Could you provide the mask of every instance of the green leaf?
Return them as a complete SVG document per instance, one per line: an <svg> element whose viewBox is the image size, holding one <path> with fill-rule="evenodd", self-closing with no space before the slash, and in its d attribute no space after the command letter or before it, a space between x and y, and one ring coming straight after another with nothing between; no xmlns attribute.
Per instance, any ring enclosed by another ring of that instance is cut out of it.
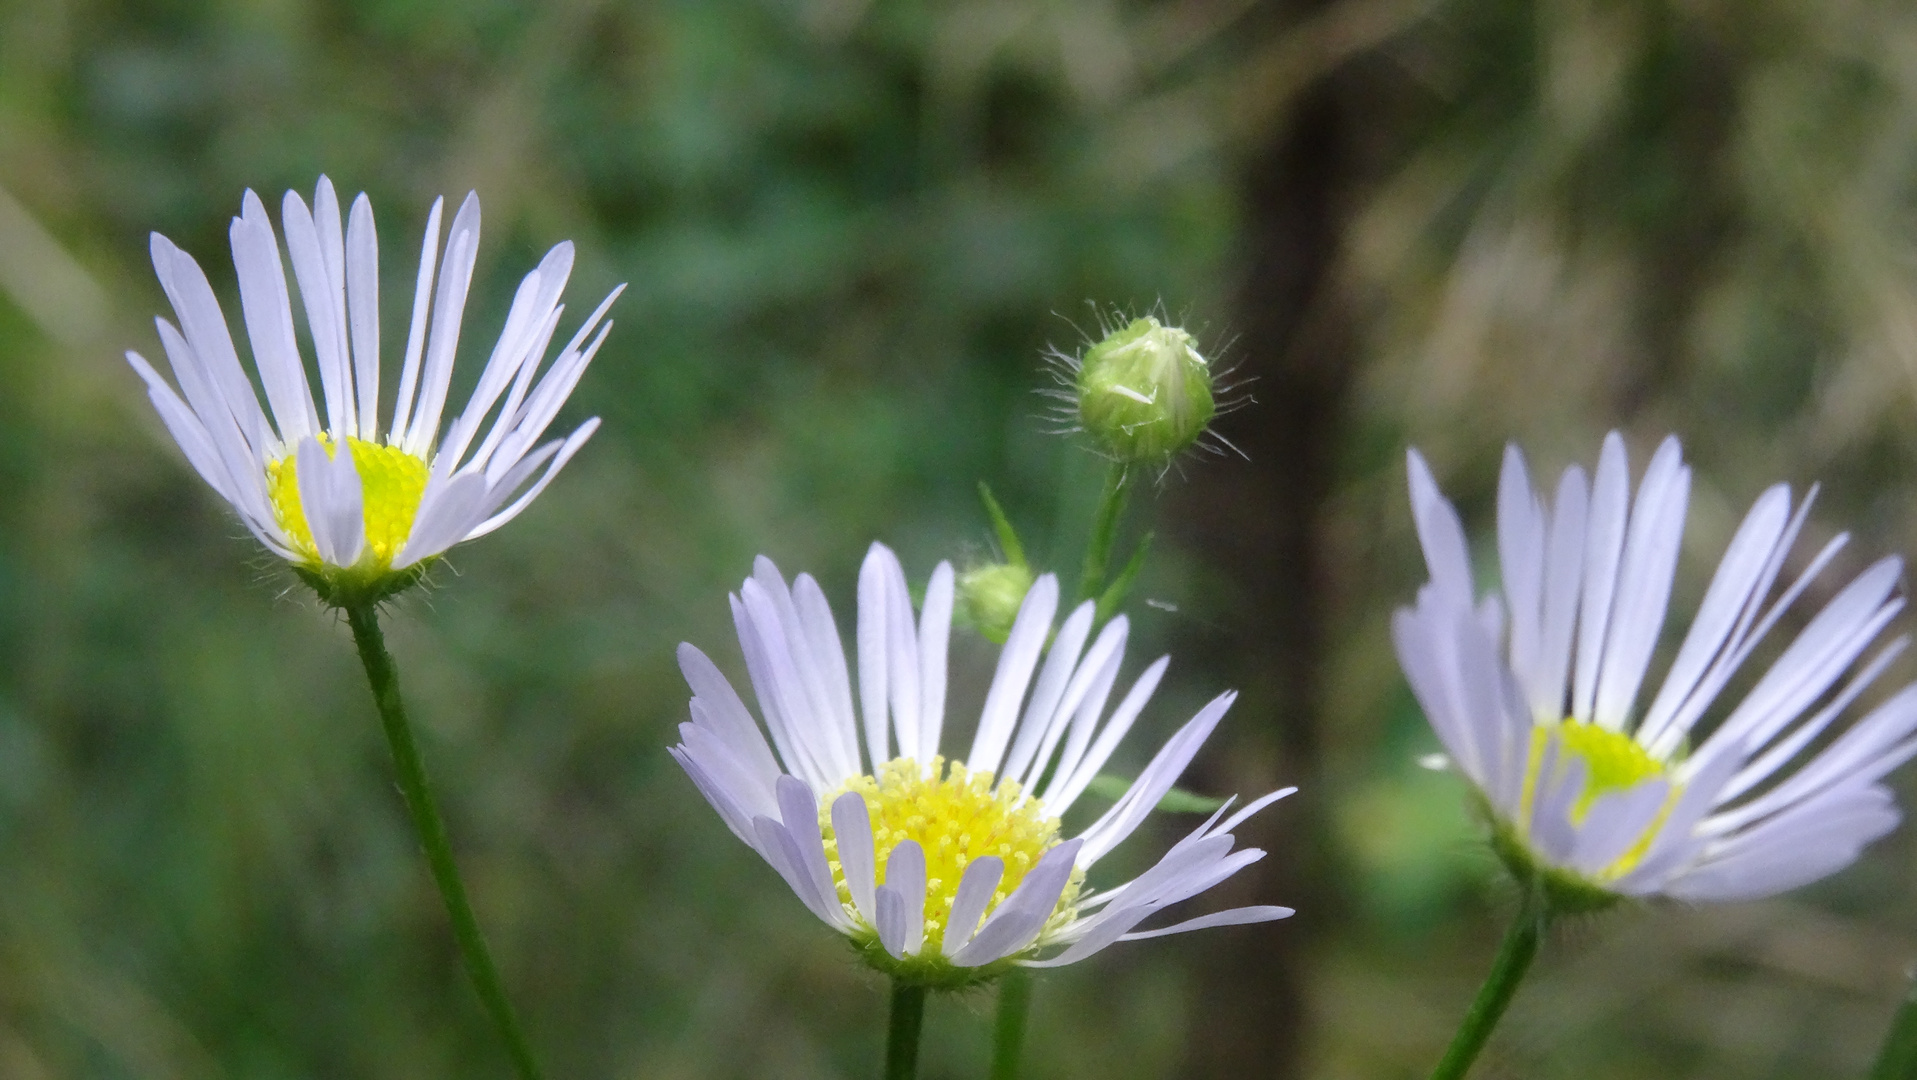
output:
<svg viewBox="0 0 1917 1080"><path fill-rule="evenodd" d="M980 481L978 485L980 496L991 521L1007 562L1022 567L1026 565L1023 548L1010 521L984 481Z"/></svg>
<svg viewBox="0 0 1917 1080"><path fill-rule="evenodd" d="M1159 800L1156 809L1172 813L1211 813L1224 806L1227 800L1206 797L1174 786ZM1086 786L1085 793L1114 802L1123 796L1131 786L1134 780L1112 774L1099 774Z"/></svg>

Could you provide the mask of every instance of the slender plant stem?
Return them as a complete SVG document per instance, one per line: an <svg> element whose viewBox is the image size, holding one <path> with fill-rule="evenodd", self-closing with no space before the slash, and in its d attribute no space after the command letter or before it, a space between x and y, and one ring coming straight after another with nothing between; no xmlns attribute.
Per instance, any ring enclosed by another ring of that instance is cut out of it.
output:
<svg viewBox="0 0 1917 1080"><path fill-rule="evenodd" d="M1465 1076L1513 998L1538 949L1548 921L1548 912L1538 889L1528 887L1517 916L1504 938L1490 973L1471 1006L1445 1054L1432 1074L1432 1080L1458 1080Z"/></svg>
<svg viewBox="0 0 1917 1080"><path fill-rule="evenodd" d="M894 979L892 990L884 1075L885 1080L914 1080L917 1074L919 1047L927 989L921 985L913 985Z"/></svg>
<svg viewBox="0 0 1917 1080"><path fill-rule="evenodd" d="M1906 996L1896 1015L1868 1080L1917 1080L1917 982L1913 982L1912 989Z"/></svg>
<svg viewBox="0 0 1917 1080"><path fill-rule="evenodd" d="M455 938L477 993L512 1058L521 1080L539 1080L541 1073L505 995L497 968L489 953L465 892L442 820L434 800L405 711L394 662L385 644L373 604L344 609L371 686L392 755L399 786L452 924Z"/></svg>
<svg viewBox="0 0 1917 1080"><path fill-rule="evenodd" d="M1028 971L1014 968L1000 980L998 1002L996 1010L990 1080L1016 1080L1027 1026L1032 990L1032 977Z"/></svg>
<svg viewBox="0 0 1917 1080"><path fill-rule="evenodd" d="M1120 519L1129 492L1127 465L1113 461L1108 469L1087 550L1078 592L1078 601L1096 600L1104 590L1105 579Z"/></svg>

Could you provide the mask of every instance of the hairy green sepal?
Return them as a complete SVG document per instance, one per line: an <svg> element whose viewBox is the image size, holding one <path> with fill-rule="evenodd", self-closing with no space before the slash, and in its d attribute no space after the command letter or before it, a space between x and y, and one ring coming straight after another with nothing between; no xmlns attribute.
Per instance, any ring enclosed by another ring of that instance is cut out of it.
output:
<svg viewBox="0 0 1917 1080"><path fill-rule="evenodd" d="M419 583L434 559L428 559L396 571L367 560L347 569L320 564L294 564L292 568L295 574L314 591L322 602L332 607L347 609L380 604Z"/></svg>
<svg viewBox="0 0 1917 1080"><path fill-rule="evenodd" d="M858 955L865 963L900 983L943 992L961 991L991 983L1018 967L1016 960L1010 956L979 967L959 967L942 955L912 955L902 959L892 956L881 943L876 932L862 928L851 935L849 939Z"/></svg>

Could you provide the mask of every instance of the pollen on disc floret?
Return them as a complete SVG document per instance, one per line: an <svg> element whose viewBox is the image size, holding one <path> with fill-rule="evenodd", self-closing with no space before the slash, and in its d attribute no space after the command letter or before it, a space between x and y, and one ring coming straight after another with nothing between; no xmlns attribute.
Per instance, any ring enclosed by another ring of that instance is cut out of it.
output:
<svg viewBox="0 0 1917 1080"><path fill-rule="evenodd" d="M1026 795L1015 780L995 784L993 772L969 770L964 764L936 756L925 766L911 758L896 758L880 766L875 775L855 777L821 801L820 823L828 860L841 903L852 904L828 810L838 795L855 791L863 797L872 827L876 849L881 855L877 883L885 884L885 854L905 840L917 841L924 853L927 879L924 915L924 955L936 955L941 947L964 870L979 857L998 856L1004 863L1003 876L983 914L987 916L1015 890L1042 855L1059 842L1060 819L1047 815L1042 803ZM1060 899L1057 912L1069 913L1076 903L1081 879L1076 872Z"/></svg>

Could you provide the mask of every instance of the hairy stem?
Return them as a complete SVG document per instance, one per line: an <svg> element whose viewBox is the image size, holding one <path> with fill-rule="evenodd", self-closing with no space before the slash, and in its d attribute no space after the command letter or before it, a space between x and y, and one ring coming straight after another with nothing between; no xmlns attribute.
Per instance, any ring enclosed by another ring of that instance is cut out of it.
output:
<svg viewBox="0 0 1917 1080"><path fill-rule="evenodd" d="M1106 574L1123 510L1129 493L1127 465L1113 461L1108 469L1087 549L1078 592L1078 602L1097 599L1104 590Z"/></svg>
<svg viewBox="0 0 1917 1080"><path fill-rule="evenodd" d="M995 1020L990 1080L1014 1080L1018 1076L1020 1059L1026 1031L1032 991L1032 977L1029 972L1015 968L1001 979Z"/></svg>
<svg viewBox="0 0 1917 1080"><path fill-rule="evenodd" d="M1432 1074L1432 1080L1458 1080L1465 1076L1509 1005L1538 950L1549 917L1538 889L1528 888L1512 925L1506 934L1490 972L1443 1057Z"/></svg>
<svg viewBox="0 0 1917 1080"><path fill-rule="evenodd" d="M894 979L892 990L884 1075L885 1080L913 1080L916 1076L924 1008L927 990L924 986L910 984Z"/></svg>
<svg viewBox="0 0 1917 1080"><path fill-rule="evenodd" d="M1878 1058L1869 1075L1869 1080L1917 1080L1917 982L1913 982L1912 988L1901 1005L1892 1022L1891 1028L1880 1050Z"/></svg>
<svg viewBox="0 0 1917 1080"><path fill-rule="evenodd" d="M542 1074L520 1029L471 908L405 712L394 661L386 647L374 604L347 607L345 611L376 702L393 758L397 779L425 856L447 910L461 955L480 999L513 1060L520 1080L539 1080Z"/></svg>

